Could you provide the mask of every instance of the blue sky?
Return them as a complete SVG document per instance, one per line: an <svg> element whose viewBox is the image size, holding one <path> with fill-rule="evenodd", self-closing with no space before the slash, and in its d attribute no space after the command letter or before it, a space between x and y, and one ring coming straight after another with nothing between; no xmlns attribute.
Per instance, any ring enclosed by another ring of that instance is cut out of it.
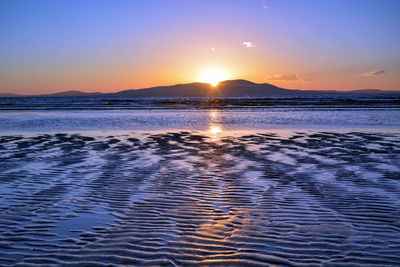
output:
<svg viewBox="0 0 400 267"><path fill-rule="evenodd" d="M292 0L180 1L161 0L131 1L74 0L44 1L0 0L0 92L31 93L70 90L99 91L116 91L124 89L197 81L203 72L210 68L224 69L231 78L243 78L258 82L268 82L289 88L312 89L358 89L365 88L400 89L400 0L338 0L334 1Z"/></svg>

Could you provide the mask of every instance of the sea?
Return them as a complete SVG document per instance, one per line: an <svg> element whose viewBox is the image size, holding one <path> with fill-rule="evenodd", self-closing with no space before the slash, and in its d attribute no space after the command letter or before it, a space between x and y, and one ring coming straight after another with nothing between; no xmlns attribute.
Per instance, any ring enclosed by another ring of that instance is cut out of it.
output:
<svg viewBox="0 0 400 267"><path fill-rule="evenodd" d="M400 129L400 94L310 94L308 95L278 95L260 98L142 98L91 96L87 97L35 97L13 98L0 98L0 131L14 132L23 131L69 131L92 130L155 130L172 129L205 130L218 119L220 127L229 130L254 129L294 129L299 128L322 129L381 128Z"/></svg>

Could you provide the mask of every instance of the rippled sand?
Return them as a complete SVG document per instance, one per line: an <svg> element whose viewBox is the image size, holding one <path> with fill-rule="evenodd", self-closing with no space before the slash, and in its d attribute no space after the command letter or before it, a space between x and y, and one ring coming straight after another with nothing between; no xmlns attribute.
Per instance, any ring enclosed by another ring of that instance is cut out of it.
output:
<svg viewBox="0 0 400 267"><path fill-rule="evenodd" d="M67 265L107 266L112 265L203 265L346 266L353 265L400 266L400 133L334 132L306 132L234 134L226 136L215 129L208 133L198 132L138 133L82 135L74 134L39 134L31 136L0 136L0 265L42 266Z"/></svg>

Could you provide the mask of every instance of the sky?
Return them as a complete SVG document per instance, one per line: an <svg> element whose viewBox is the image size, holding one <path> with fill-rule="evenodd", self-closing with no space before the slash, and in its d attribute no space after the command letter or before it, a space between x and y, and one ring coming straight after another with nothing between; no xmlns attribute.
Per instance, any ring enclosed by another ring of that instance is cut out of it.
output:
<svg viewBox="0 0 400 267"><path fill-rule="evenodd" d="M113 92L128 89L202 81L204 74L211 70L223 72L227 79L244 79L259 83L270 83L284 88L322 90L380 89L400 91L400 0L191 0L64 0L0 0L0 92L27 94L49 93L70 90Z"/></svg>

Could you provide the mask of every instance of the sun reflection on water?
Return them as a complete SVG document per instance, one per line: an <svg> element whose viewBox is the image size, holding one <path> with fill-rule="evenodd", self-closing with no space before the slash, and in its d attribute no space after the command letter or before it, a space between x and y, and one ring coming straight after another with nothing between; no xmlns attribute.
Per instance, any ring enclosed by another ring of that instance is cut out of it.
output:
<svg viewBox="0 0 400 267"><path fill-rule="evenodd" d="M220 133L222 132L222 128L219 126L213 125L215 126L211 126L209 129L209 132L215 135L216 134Z"/></svg>
<svg viewBox="0 0 400 267"><path fill-rule="evenodd" d="M209 119L208 128L208 132L214 136L214 137L218 134L223 133L222 122L220 111L216 110L211 110L209 113Z"/></svg>
<svg viewBox="0 0 400 267"><path fill-rule="evenodd" d="M210 114L210 118L215 120L215 119L219 117L219 111L215 110L211 110L213 111L210 111L209 116Z"/></svg>

